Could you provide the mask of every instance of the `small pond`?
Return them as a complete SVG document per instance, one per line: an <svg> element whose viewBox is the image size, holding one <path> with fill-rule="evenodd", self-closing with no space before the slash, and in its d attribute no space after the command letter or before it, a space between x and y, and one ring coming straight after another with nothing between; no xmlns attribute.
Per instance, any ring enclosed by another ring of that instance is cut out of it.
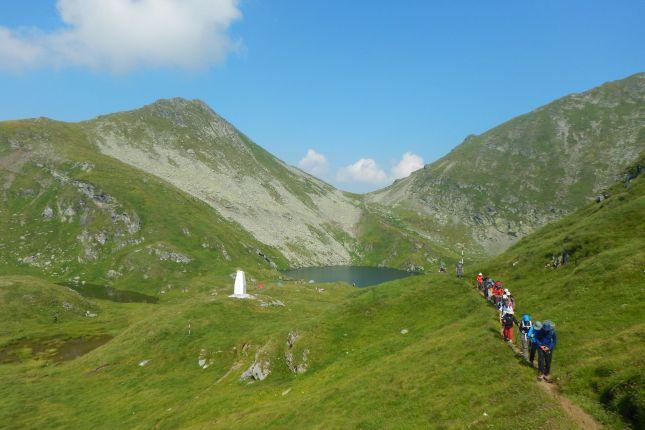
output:
<svg viewBox="0 0 645 430"><path fill-rule="evenodd" d="M116 289L108 286L89 284L78 285L72 283L68 284L59 284L70 288L81 294L82 296L94 298L109 300L122 303L157 303L159 298L152 296L132 291Z"/></svg>
<svg viewBox="0 0 645 430"><path fill-rule="evenodd" d="M108 342L113 337L107 334L103 335L98 335L82 336L74 338L56 337L36 339L24 339L12 342L0 348L0 364L11 363L16 363L31 359L57 362L70 361L87 353Z"/></svg>
<svg viewBox="0 0 645 430"><path fill-rule="evenodd" d="M281 272L286 276L293 279L298 279L316 283L327 282L343 282L360 287L365 287L380 284L386 282L411 276L416 274L409 272L391 268L352 266L328 266L326 267L308 267L289 270Z"/></svg>

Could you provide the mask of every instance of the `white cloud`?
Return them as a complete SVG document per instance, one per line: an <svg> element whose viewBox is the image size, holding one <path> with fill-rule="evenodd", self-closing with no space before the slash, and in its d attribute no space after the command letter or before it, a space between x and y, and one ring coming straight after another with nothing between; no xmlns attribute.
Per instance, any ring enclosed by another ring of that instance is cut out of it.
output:
<svg viewBox="0 0 645 430"><path fill-rule="evenodd" d="M338 182L345 183L352 183L373 184L371 185L382 184L388 180L388 176L385 171L381 168L375 160L370 158L362 158L354 163L344 167L339 170L336 178Z"/></svg>
<svg viewBox="0 0 645 430"><path fill-rule="evenodd" d="M336 182L353 185L353 189L362 190L373 188L369 186L382 186L397 179L403 178L408 176L413 172L424 167L424 162L423 158L410 152L405 152L401 157L392 167L389 174L372 158L362 158L352 164L346 166L339 169L336 176Z"/></svg>
<svg viewBox="0 0 645 430"><path fill-rule="evenodd" d="M177 67L191 69L198 69L224 60L229 53L239 46L228 37L228 28L233 22L241 18L237 0L58 0L57 7L65 26L50 33L45 33L36 29L28 31L0 27L0 68L15 70L44 66L62 67L72 65L123 72L139 67Z"/></svg>
<svg viewBox="0 0 645 430"><path fill-rule="evenodd" d="M424 160L419 156L410 152L405 152L399 162L392 167L391 172L391 179L399 179L404 178L408 176L413 172L424 167Z"/></svg>
<svg viewBox="0 0 645 430"><path fill-rule="evenodd" d="M38 62L42 55L42 49L38 46L27 41L25 37L17 33L13 33L4 27L0 27L0 68L14 71L18 71L32 64Z"/></svg>
<svg viewBox="0 0 645 430"><path fill-rule="evenodd" d="M313 175L318 176L323 176L327 173L328 169L328 162L326 157L322 154L317 152L313 149L309 149L304 157L299 161L298 166L301 169Z"/></svg>

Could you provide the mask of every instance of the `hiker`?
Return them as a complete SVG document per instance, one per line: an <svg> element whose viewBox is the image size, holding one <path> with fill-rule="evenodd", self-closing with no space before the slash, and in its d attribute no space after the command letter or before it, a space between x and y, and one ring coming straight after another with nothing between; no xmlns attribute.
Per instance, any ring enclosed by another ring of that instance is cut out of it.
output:
<svg viewBox="0 0 645 430"><path fill-rule="evenodd" d="M439 270L440 273L446 273L447 271L444 263L442 262L441 262Z"/></svg>
<svg viewBox="0 0 645 430"><path fill-rule="evenodd" d="M463 265L460 261L456 266L456 274L458 278L462 278L463 274Z"/></svg>
<svg viewBox="0 0 645 430"><path fill-rule="evenodd" d="M529 342L529 355L528 360L532 366L534 363L535 355L537 351L538 347L536 337L542 329L542 323L539 321L535 321L532 326L529 330L527 335Z"/></svg>
<svg viewBox="0 0 645 430"><path fill-rule="evenodd" d="M518 326L519 331L521 336L520 341L521 339L521 351L525 358L528 358L529 340L529 332L532 327L532 323L530 315L524 314Z"/></svg>
<svg viewBox="0 0 645 430"><path fill-rule="evenodd" d="M493 293L494 289L495 281L492 279L490 279L488 287L488 300L492 302L494 297Z"/></svg>
<svg viewBox="0 0 645 430"><path fill-rule="evenodd" d="M535 338L537 342L538 350L538 369L539 371L538 380L549 381L549 376L553 351L556 345L557 341L554 324L549 319L543 323L542 328L536 336Z"/></svg>
<svg viewBox="0 0 645 430"><path fill-rule="evenodd" d="M505 288L504 293L507 297L508 303L509 306L514 309L515 305L515 300L513 296L510 291L511 290L506 289Z"/></svg>
<svg viewBox="0 0 645 430"><path fill-rule="evenodd" d="M484 279L482 274L481 272L477 275L476 279L477 287L479 291L482 291L484 283Z"/></svg>
<svg viewBox="0 0 645 430"><path fill-rule="evenodd" d="M487 277L486 276L484 283L484 297L488 300L490 300L492 293L492 286L494 282L493 282L491 278Z"/></svg>
<svg viewBox="0 0 645 430"><path fill-rule="evenodd" d="M509 294L505 294L501 303L501 307L500 312L501 310L502 314L510 311L514 311L514 305L510 298L511 297L507 295Z"/></svg>
<svg viewBox="0 0 645 430"><path fill-rule="evenodd" d="M510 310L503 314L501 320L503 328L503 336L505 341L511 343L513 342L513 328L514 324L517 324L517 320L515 318L513 310Z"/></svg>
<svg viewBox="0 0 645 430"><path fill-rule="evenodd" d="M503 294L502 284L500 281L496 281L493 287L493 302L496 307L498 306Z"/></svg>

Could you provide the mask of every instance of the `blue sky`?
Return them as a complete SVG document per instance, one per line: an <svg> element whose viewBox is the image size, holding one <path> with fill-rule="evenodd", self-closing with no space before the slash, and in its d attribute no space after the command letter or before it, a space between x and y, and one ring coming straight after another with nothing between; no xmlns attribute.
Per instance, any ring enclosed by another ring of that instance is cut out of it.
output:
<svg viewBox="0 0 645 430"><path fill-rule="evenodd" d="M135 108L159 98L179 96L202 99L263 147L289 163L297 166L310 148L314 150L303 166L343 189L361 191L375 189L423 162L435 161L472 133L476 134L566 94L645 71L645 1L546 0L538 1L370 1L212 0L110 0L124 15L92 11L93 0L61 0L60 8L67 16L64 24L55 0L0 2L0 119L42 116L71 121L86 119L104 113ZM183 1L184 15L174 12L156 17L157 5ZM127 30L116 31L115 21Z"/></svg>

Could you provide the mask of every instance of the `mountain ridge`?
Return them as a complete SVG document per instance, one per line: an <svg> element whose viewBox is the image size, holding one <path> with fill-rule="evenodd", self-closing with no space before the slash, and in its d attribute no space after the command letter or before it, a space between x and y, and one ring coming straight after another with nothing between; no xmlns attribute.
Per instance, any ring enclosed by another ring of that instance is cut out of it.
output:
<svg viewBox="0 0 645 430"><path fill-rule="evenodd" d="M577 209L614 180L620 169L636 159L645 148L645 72L624 79L607 83L584 92L568 95L503 123L479 135L469 135L462 143L438 160L385 188L368 194L367 201L394 206L400 205L421 211L445 225L456 220L468 229L474 242L496 253L536 228Z"/></svg>

